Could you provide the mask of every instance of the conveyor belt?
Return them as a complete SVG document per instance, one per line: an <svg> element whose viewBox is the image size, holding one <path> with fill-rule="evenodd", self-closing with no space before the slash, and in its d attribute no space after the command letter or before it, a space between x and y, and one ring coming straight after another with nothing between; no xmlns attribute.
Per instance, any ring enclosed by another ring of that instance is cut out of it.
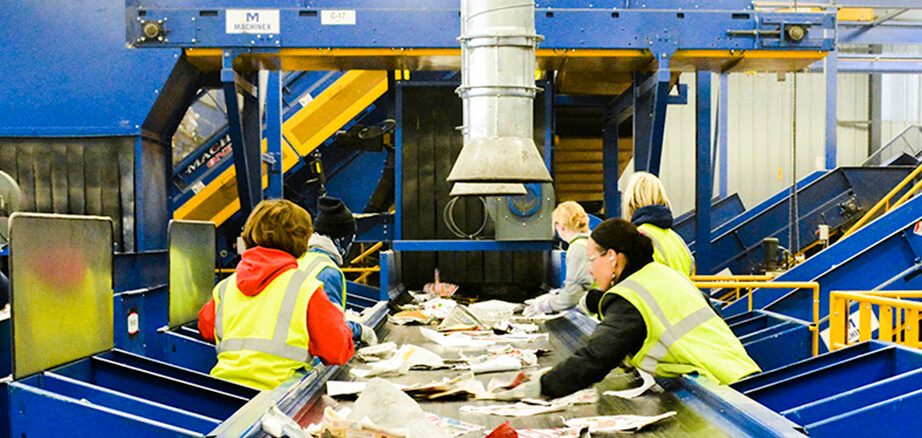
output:
<svg viewBox="0 0 922 438"><path fill-rule="evenodd" d="M629 414L651 416L675 410L678 415L646 427L640 432L641 436L666 437L699 436L729 436L708 420L686 406L672 393L656 386L644 395L632 400L624 400L616 397L602 395L598 404L575 406L565 412L557 412L530 417L510 418L476 414L460 413L459 408L464 405L488 405L504 402L467 400L420 402L421 407L426 411L472 423L485 426L487 432L507 421L515 428L541 428L564 427L561 417L570 418L601 415ZM550 334L547 340L540 340L534 343L517 345L526 348L550 348L553 352L548 356L539 358L539 366L549 366L562 360L577 347L582 332L566 318L548 322L542 329ZM447 351L422 337L417 326L399 326L388 323L378 330L382 342L393 341L399 345L410 343L429 349L447 358L459 356L456 351ZM640 385L639 377L616 370L597 386L598 391L626 389ZM460 371L411 371L405 376L386 378L392 382L406 384L439 380L443 377L459 375ZM323 407L331 404L331 399L324 397L321 402L303 410L296 417L302 425L319 422ZM517 372L480 374L476 377L486 385L493 377L510 378ZM334 375L333 380L357 380L347 372L355 362L351 362ZM351 406L353 401L342 401L342 405ZM468 436L484 436L473 433ZM475 350L467 354L478 354Z"/></svg>

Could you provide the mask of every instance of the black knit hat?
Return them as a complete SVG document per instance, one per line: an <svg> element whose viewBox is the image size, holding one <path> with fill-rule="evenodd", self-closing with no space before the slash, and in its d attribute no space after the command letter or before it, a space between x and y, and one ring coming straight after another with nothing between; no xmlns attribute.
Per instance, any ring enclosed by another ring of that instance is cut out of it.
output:
<svg viewBox="0 0 922 438"><path fill-rule="evenodd" d="M355 233L356 229L355 220L351 212L340 199L328 197L321 197L318 202L319 211L314 221L314 226L315 232L334 238L346 237Z"/></svg>

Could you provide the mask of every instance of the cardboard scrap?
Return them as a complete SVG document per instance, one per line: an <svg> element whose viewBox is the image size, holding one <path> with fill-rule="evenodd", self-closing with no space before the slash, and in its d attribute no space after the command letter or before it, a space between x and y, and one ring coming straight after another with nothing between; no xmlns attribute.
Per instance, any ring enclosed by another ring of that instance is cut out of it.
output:
<svg viewBox="0 0 922 438"><path fill-rule="evenodd" d="M390 317L390 321L398 325L417 324L427 325L435 321L420 311L416 310L414 311L402 311L395 314Z"/></svg>
<svg viewBox="0 0 922 438"><path fill-rule="evenodd" d="M676 415L676 411L671 411L658 416L645 416L627 415L605 416L576 418L563 421L567 426L580 428L589 427L590 433L622 432L627 431L635 431L639 430L645 426L666 418Z"/></svg>

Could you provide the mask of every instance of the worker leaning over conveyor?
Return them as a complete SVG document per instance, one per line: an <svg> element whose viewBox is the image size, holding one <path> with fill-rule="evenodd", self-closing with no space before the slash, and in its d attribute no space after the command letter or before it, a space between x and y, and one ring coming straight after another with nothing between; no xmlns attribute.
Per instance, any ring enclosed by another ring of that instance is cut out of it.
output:
<svg viewBox="0 0 922 438"><path fill-rule="evenodd" d="M248 218L241 236L247 248L233 275L218 283L213 292L213 300L205 304L199 314L199 330L204 338L217 341L218 364L211 371L211 375L259 389L273 389L301 368L310 369L314 356L326 364L343 365L352 357L354 350L351 332L345 322L342 310L329 301L319 280L298 269L297 258L305 254L312 229L310 217L304 209L286 200L267 200L259 203Z"/></svg>
<svg viewBox="0 0 922 438"><path fill-rule="evenodd" d="M623 361L656 376L672 377L695 372L721 384L730 384L760 370L723 320L714 313L695 286L682 273L653 261L651 240L639 232L635 226L622 219L608 219L595 228L589 240L588 251L592 275L602 290L593 290L586 294L583 305L599 315L601 321L584 345L540 378L502 394L501 398L533 397L543 395L552 398L564 396L600 381Z"/></svg>
<svg viewBox="0 0 922 438"><path fill-rule="evenodd" d="M356 223L353 214L339 198L321 197L318 201L318 212L313 223L314 230L309 239L307 252L298 259L299 268L323 283L324 290L331 302L345 311L346 293L346 285L344 273L340 268L348 255L355 237ZM367 345L377 344L377 337L373 328L363 325L356 321L346 321L353 335L353 341L361 341Z"/></svg>
<svg viewBox="0 0 922 438"><path fill-rule="evenodd" d="M695 260L686 243L672 228L674 220L669 200L662 182L655 175L645 172L636 172L632 176L627 189L623 207L624 217L637 226L640 232L651 238L654 249L653 259L658 262L671 267L689 276L693 275L695 270Z"/></svg>
<svg viewBox="0 0 922 438"><path fill-rule="evenodd" d="M593 280L589 270L589 264L586 253L587 244L590 234L588 216L582 206L572 201L566 201L557 206L552 214L555 230L560 238L569 244L566 254L566 277L562 287L551 291L534 299L522 313L526 316L565 310L576 306L585 293L593 287Z"/></svg>

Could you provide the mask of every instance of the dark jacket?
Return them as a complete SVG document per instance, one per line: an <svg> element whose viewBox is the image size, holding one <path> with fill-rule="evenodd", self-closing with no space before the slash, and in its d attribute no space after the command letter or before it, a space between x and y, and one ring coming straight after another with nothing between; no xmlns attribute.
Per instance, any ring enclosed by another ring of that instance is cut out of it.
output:
<svg viewBox="0 0 922 438"><path fill-rule="evenodd" d="M636 210L632 215L631 219L631 223L637 226L648 223L662 229L668 229L672 228L674 221L673 215L670 209L664 205L649 205Z"/></svg>
<svg viewBox="0 0 922 438"><path fill-rule="evenodd" d="M599 304L599 299L605 292L592 289L587 297L587 306L590 310L601 309L604 317L585 343L569 357L555 366L541 378L541 390L543 395L550 398L558 398L588 387L604 379L611 370L619 366L626 356L636 354L642 346L647 336L646 325L640 312L624 298L615 294L610 294ZM623 272L623 278L627 278L642 266L628 272Z"/></svg>

